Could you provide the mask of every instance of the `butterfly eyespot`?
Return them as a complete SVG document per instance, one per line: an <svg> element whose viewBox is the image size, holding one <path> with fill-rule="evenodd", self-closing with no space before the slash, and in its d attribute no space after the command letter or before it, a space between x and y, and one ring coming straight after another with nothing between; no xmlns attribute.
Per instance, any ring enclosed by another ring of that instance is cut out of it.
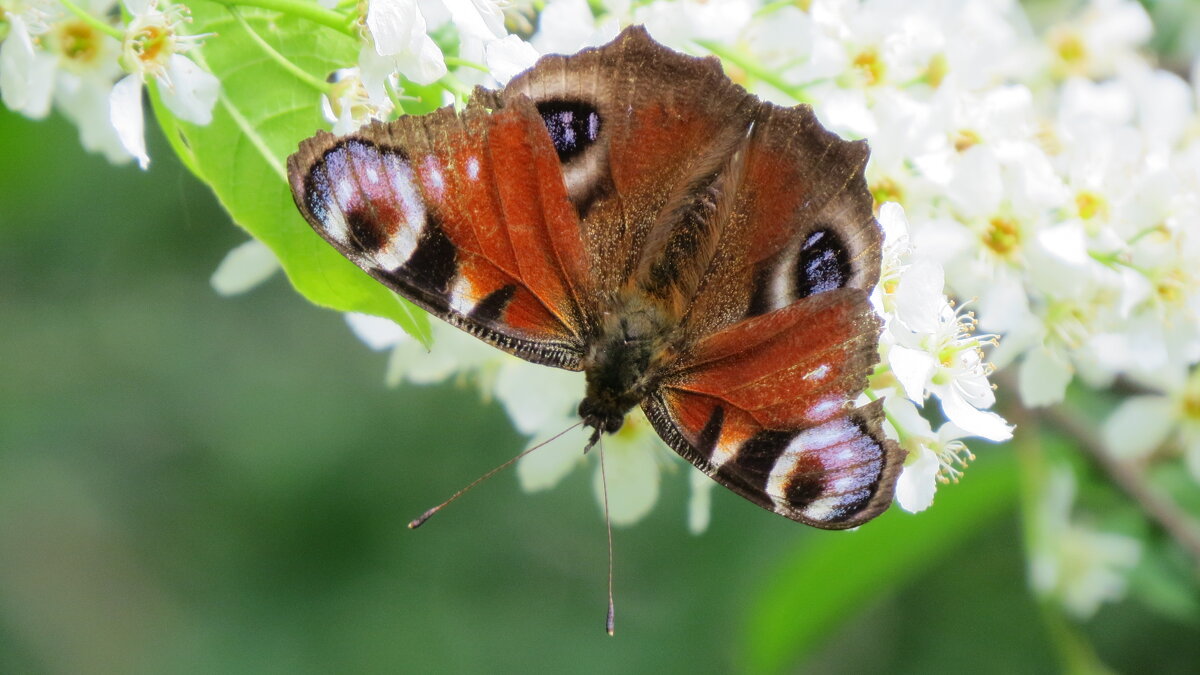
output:
<svg viewBox="0 0 1200 675"><path fill-rule="evenodd" d="M794 293L797 299L843 287L848 283L852 272L847 251L837 234L831 229L818 229L808 235L801 246L795 267Z"/></svg>
<svg viewBox="0 0 1200 675"><path fill-rule="evenodd" d="M600 116L595 107L579 101L559 100L549 100L537 103L537 109L551 137L560 161L564 164L579 155L596 141L600 134L601 124Z"/></svg>
<svg viewBox="0 0 1200 675"><path fill-rule="evenodd" d="M388 244L389 233L372 210L366 207L354 209L345 213L345 221L352 239L361 250L368 253L378 251Z"/></svg>

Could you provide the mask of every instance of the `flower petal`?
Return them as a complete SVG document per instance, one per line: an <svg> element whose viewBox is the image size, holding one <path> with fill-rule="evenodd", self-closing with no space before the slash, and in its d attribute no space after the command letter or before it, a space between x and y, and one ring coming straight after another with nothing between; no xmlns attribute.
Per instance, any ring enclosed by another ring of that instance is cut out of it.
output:
<svg viewBox="0 0 1200 675"><path fill-rule="evenodd" d="M210 283L217 293L224 296L238 295L256 287L280 269L279 261L269 247L254 238L230 250L220 263L210 279Z"/></svg>
<svg viewBox="0 0 1200 675"><path fill-rule="evenodd" d="M1176 422L1172 402L1167 396L1157 395L1132 396L1121 403L1110 415L1102 427L1102 435L1110 451L1115 456L1127 459L1143 457L1161 446L1173 430Z"/></svg>
<svg viewBox="0 0 1200 675"><path fill-rule="evenodd" d="M488 0L442 0L451 15L451 19L461 35L477 39L486 42L505 36L504 17L498 6Z"/></svg>
<svg viewBox="0 0 1200 675"><path fill-rule="evenodd" d="M896 377L903 387L908 398L918 404L923 404L925 397L926 386L936 367L936 361L931 355L923 351L909 348L898 345L893 345L887 355L888 363Z"/></svg>
<svg viewBox="0 0 1200 675"><path fill-rule="evenodd" d="M927 447L922 446L914 461L906 463L897 481L895 495L900 507L912 513L917 513L926 509L932 504L937 486L936 478L940 465L937 454Z"/></svg>
<svg viewBox="0 0 1200 675"><path fill-rule="evenodd" d="M356 336L372 350L380 351L394 347L406 339L406 333L392 320L376 316L353 312L349 312L343 315L346 322Z"/></svg>
<svg viewBox="0 0 1200 675"><path fill-rule="evenodd" d="M516 429L523 434L529 435L549 430L556 433L578 419L574 417L579 401L579 394L583 389L580 373L572 372L528 363L514 358L506 360L496 377L493 393L504 406ZM552 423L564 419L572 420L556 429Z"/></svg>
<svg viewBox="0 0 1200 675"><path fill-rule="evenodd" d="M994 412L976 409L967 402L955 388L949 388L944 394L941 400L943 412L949 420L971 434L995 441L1004 441L1011 438L1013 429L1002 417Z"/></svg>
<svg viewBox="0 0 1200 675"><path fill-rule="evenodd" d="M33 119L40 119L49 113L57 59L46 53L37 51L21 17L15 14L5 16L10 25L8 35L0 44L0 98L7 107Z"/></svg>
<svg viewBox="0 0 1200 675"><path fill-rule="evenodd" d="M711 512L712 490L718 483L699 470L688 470L689 477L690 495L688 503L688 530L694 535L699 535L706 531L711 519Z"/></svg>
<svg viewBox="0 0 1200 675"><path fill-rule="evenodd" d="M626 526L634 524L648 514L657 500L659 492L660 474L658 464L654 456L655 448L650 444L621 442L622 434L603 439L607 478L609 513L613 526ZM597 498L602 508L604 503L604 487L598 461L592 484Z"/></svg>
<svg viewBox="0 0 1200 675"><path fill-rule="evenodd" d="M539 56L538 52L531 45L515 35L509 35L500 40L494 40L488 43L485 48L485 62L492 75L499 83L504 84L516 75L532 66Z"/></svg>
<svg viewBox="0 0 1200 675"><path fill-rule="evenodd" d="M554 487L577 466L585 462L585 456L582 451L586 444L589 430L577 427L551 443L521 458L517 463L516 472L522 490L529 492L546 490ZM527 444L527 448L545 441L545 438L534 438ZM564 417L562 421L563 427L574 422Z"/></svg>
<svg viewBox="0 0 1200 675"><path fill-rule="evenodd" d="M1018 386L1021 397L1026 406L1033 407L1048 406L1062 401L1067 387L1071 380L1074 372L1070 365L1059 355L1044 347L1037 347L1030 350L1021 364L1018 373Z"/></svg>
<svg viewBox="0 0 1200 675"><path fill-rule="evenodd" d="M137 159L141 169L147 169L150 161L145 148L144 127L141 97L141 81L137 75L130 74L120 80L115 84L109 97L110 114L113 125L124 148Z"/></svg>
<svg viewBox="0 0 1200 675"><path fill-rule="evenodd" d="M877 219L884 233L885 244L891 244L908 238L909 226L903 207L895 202L887 202L880 206L879 215Z"/></svg>
<svg viewBox="0 0 1200 675"><path fill-rule="evenodd" d="M917 261L901 274L895 294L896 319L913 332L932 334L938 332L941 323L940 318L947 301L943 292L944 286L944 273L940 265L927 261Z"/></svg>
<svg viewBox="0 0 1200 675"><path fill-rule="evenodd" d="M441 50L429 36L422 34L415 42L413 50L396 55L396 65L399 72L417 84L424 85L433 83L446 74L447 68Z"/></svg>
<svg viewBox="0 0 1200 675"><path fill-rule="evenodd" d="M56 107L78 127L81 143L88 151L101 153L113 164L127 164L131 157L123 145L111 120L108 102L112 87L111 80L95 78L80 78L68 73L60 73L57 79L57 90L55 94Z"/></svg>
<svg viewBox="0 0 1200 675"><path fill-rule="evenodd" d="M212 119L212 111L218 97L220 86L218 78L204 70L188 58L178 54L171 54L166 69L166 79L170 86L164 86L164 79L159 79L159 94L167 108L180 119L202 126L210 123Z"/></svg>
<svg viewBox="0 0 1200 675"><path fill-rule="evenodd" d="M381 56L395 55L410 49L419 21L420 27L419 32L423 34L425 30L425 23L415 0L370 0L367 9L366 25L374 44L374 50Z"/></svg>

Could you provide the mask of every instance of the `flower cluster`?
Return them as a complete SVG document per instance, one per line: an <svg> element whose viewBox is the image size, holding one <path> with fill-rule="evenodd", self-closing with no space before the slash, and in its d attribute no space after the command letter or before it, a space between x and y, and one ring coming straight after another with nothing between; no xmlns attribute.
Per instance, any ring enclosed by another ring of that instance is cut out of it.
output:
<svg viewBox="0 0 1200 675"><path fill-rule="evenodd" d="M123 6L129 20L122 22L111 19L115 11L113 0L96 0L83 6L49 0L4 0L0 5L0 27L8 29L0 46L0 97L7 107L37 120L46 116L53 106L78 125L83 147L102 153L115 163L135 158L144 170L149 162L145 147L141 89L147 82L154 81L164 104L177 118L200 125L208 124L219 92L219 81L184 54L204 37L186 34L187 10L180 5L159 6L158 0L127 0Z"/></svg>

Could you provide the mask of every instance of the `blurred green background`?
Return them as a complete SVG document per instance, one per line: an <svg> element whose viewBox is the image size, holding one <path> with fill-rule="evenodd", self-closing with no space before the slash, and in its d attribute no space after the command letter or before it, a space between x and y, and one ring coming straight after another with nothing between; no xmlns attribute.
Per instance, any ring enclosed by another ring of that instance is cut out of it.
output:
<svg viewBox="0 0 1200 675"><path fill-rule="evenodd" d="M0 672L598 672L862 672L1055 672L1073 636L1086 636L1105 662L1120 671L1196 672L1200 651L1196 626L1163 618L1131 600L1106 607L1088 624L1067 630L1026 591L1012 448L983 446L962 484L940 490L935 508L919 517L894 510L856 533L820 533L767 513L721 489L714 493L712 527L698 538L685 530L686 480L669 475L654 513L636 527L616 531L617 636L605 636L605 535L586 472L576 472L549 494L523 495L509 472L459 502L417 533L405 529L408 520L523 446L501 410L468 387L384 388L384 355L368 351L347 329L339 315L308 305L279 276L246 296L222 300L208 286L209 275L228 250L245 239L204 187L183 170L153 131L150 172L114 167L80 149L74 128L57 118L36 123L0 110L0 485Z"/></svg>

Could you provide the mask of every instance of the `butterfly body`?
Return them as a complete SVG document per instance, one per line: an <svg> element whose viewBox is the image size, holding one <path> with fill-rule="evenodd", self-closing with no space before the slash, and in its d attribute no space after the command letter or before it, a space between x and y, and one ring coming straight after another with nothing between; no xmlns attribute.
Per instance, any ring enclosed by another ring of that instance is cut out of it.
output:
<svg viewBox="0 0 1200 675"><path fill-rule="evenodd" d="M500 91L477 89L465 109L376 123L341 139L323 132L305 142L288 163L295 203L317 233L377 280L459 328L531 362L585 372L586 388L578 413L596 435L618 431L627 413L639 405L664 441L703 472L760 506L810 525L832 529L858 526L887 507L905 453L883 435L881 401L855 407L876 358L880 325L866 297L879 275L881 237L864 177L866 143L843 141L822 128L808 106L784 108L760 101L727 79L716 61L673 53L633 26L610 44L571 56L547 56Z"/></svg>
<svg viewBox="0 0 1200 675"><path fill-rule="evenodd" d="M603 314L597 335L591 340L582 364L587 383L586 394L579 407L579 413L585 425L602 432L613 433L620 429L625 415L642 401L657 387L655 375L670 359L669 340L674 322L660 306L637 295L623 297L616 306Z"/></svg>

